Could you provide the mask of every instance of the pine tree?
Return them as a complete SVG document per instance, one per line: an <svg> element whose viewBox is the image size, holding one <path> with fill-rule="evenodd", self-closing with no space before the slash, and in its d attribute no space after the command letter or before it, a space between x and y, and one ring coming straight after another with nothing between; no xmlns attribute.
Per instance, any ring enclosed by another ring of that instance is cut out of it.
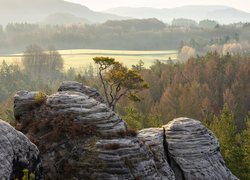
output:
<svg viewBox="0 0 250 180"><path fill-rule="evenodd" d="M245 156L242 146L243 146L243 139L240 133L237 133L237 129L235 123L234 115L230 112L228 106L224 105L223 109L220 116L218 117L214 117L213 121L210 125L211 130L214 132L219 141L220 145L221 152L223 156L227 166L235 175L241 179L245 179L244 175L243 174L247 168L246 162L243 160Z"/></svg>
<svg viewBox="0 0 250 180"><path fill-rule="evenodd" d="M124 110L126 111L126 114L127 115L123 116L123 118L126 122L128 125L130 129L138 130L143 128L143 115L136 110L132 107L128 107Z"/></svg>
<svg viewBox="0 0 250 180"><path fill-rule="evenodd" d="M245 162L245 167L243 172L242 173L242 177L245 179L250 179L250 113L247 119L246 125L247 125L246 129L244 130L242 136L243 142L243 146L242 150L243 148L244 157L243 162Z"/></svg>
<svg viewBox="0 0 250 180"><path fill-rule="evenodd" d="M140 99L136 94L141 91L149 88L147 83L146 83L141 75L138 71L133 69L129 69L118 62L113 58L105 57L96 57L92 59L95 61L94 62L98 65L98 70L99 78L100 78L104 93L104 97L109 107L114 111L117 103L122 97L127 96L130 100L135 101L140 101Z"/></svg>

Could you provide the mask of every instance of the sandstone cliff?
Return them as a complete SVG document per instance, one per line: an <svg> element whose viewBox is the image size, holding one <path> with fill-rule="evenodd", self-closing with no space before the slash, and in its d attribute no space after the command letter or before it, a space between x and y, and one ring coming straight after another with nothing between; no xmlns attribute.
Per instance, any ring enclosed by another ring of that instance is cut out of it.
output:
<svg viewBox="0 0 250 180"><path fill-rule="evenodd" d="M187 118L182 118L176 119L161 128L154 128L146 129L136 132L129 130L125 122L105 105L103 100L98 92L91 88L87 87L75 82L65 82L55 94L48 96L40 92L31 92L23 91L18 93L15 97L15 116L19 124L19 129L24 133L36 144L40 151L42 159L44 172L46 179L100 179L104 180L117 179L149 179L184 180L203 179L201 180L223 179L228 180L233 179L237 179L225 165L224 161L220 153L218 141L215 136L198 121Z"/></svg>

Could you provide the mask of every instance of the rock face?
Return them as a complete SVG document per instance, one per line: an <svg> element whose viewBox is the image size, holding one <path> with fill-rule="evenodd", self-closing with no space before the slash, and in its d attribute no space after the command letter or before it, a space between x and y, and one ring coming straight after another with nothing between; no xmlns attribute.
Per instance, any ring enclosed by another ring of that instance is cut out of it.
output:
<svg viewBox="0 0 250 180"><path fill-rule="evenodd" d="M0 176L2 180L6 180L10 179L21 178L22 174L22 170L28 168L30 173L31 172L35 173L36 177L36 179L42 179L41 163L40 159L39 152L36 146L32 143L30 141L26 136L16 130L4 121L0 120Z"/></svg>
<svg viewBox="0 0 250 180"><path fill-rule="evenodd" d="M70 91L79 92L84 94L100 102L105 103L104 99L103 98L97 90L93 88L86 86L85 86L82 84L77 82L71 81L66 81L68 82L63 82L59 89L58 88L59 93L61 91Z"/></svg>
<svg viewBox="0 0 250 180"><path fill-rule="evenodd" d="M173 172L168 163L168 161L165 150L163 140L164 140L164 136L163 129L161 128L148 128L150 129L146 129L139 131L138 136L150 149L153 154L157 169L158 169L159 173L160 171L163 175L164 179L168 180L172 180L175 179L175 176Z"/></svg>
<svg viewBox="0 0 250 180"><path fill-rule="evenodd" d="M136 136L136 132L129 131L126 124L118 115L108 108L105 104L98 101L91 97L85 94L87 88L81 87L76 83L65 83L71 86L67 88L64 82L59 92L47 97L45 101L41 104L37 105L36 100L32 100L32 97L37 97L38 92L19 92L15 97L15 115L17 115L21 124L21 130L36 143L42 155L44 171L47 179L53 179L56 177L59 179L138 179L163 179L163 174L159 172L156 166L153 155L148 146L141 141ZM18 106L26 102L28 102L28 106ZM29 107L28 111L20 107ZM91 94L97 94L92 91Z"/></svg>
<svg viewBox="0 0 250 180"><path fill-rule="evenodd" d="M30 111L35 104L35 97L37 93L37 92L20 91L15 95L14 106L15 111L14 112L15 118L18 120L20 117L21 116L29 115L30 113Z"/></svg>
<svg viewBox="0 0 250 180"><path fill-rule="evenodd" d="M92 89L75 82L66 82L59 88L59 92L41 99L43 99L42 103L37 103L38 92L19 92L15 97L15 113L16 117L20 123L20 130L28 136L38 147L41 153L46 179L100 179L104 180L123 179L150 179L182 180L187 179L237 179L226 167L219 151L219 145L213 134L208 130L198 121L186 118L177 119L160 128L153 128L141 130L137 133L128 129L126 123L115 113L108 108L104 103L99 93Z"/></svg>
<svg viewBox="0 0 250 180"><path fill-rule="evenodd" d="M186 118L179 118L172 121L168 124L164 126L166 139L166 143L168 147L168 152L170 156L170 165L174 171L177 179L199 179L203 180L222 179L237 179L230 171L226 166L224 161L220 153L219 146L218 142L214 135L198 121L192 119ZM178 166L175 165L178 164ZM181 172L181 174L178 173Z"/></svg>

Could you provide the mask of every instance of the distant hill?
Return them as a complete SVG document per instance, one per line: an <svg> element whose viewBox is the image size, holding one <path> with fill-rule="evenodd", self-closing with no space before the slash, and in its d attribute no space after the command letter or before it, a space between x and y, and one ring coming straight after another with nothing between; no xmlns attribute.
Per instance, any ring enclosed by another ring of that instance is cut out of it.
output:
<svg viewBox="0 0 250 180"><path fill-rule="evenodd" d="M222 24L226 24L238 22L249 22L250 20L250 13L249 13L242 11L226 6L181 6L183 7L179 7L170 9L144 8L145 7L140 8L120 7L106 10L105 13L110 13L115 14L120 16L124 16L132 18L156 18L163 21L167 22L171 22L174 18L181 18L192 19L198 21L205 19L208 19L215 20Z"/></svg>
<svg viewBox="0 0 250 180"><path fill-rule="evenodd" d="M11 22L29 22L34 23L41 22L47 17L51 15L55 17L55 13L59 13L70 14L78 18L82 18L90 22L95 23L99 23L104 22L108 20L118 20L123 18L116 15L106 13L96 12L91 10L84 6L61 0L7 0L9 1L4 0L0 0L0 24L5 25ZM75 18L70 17L75 22ZM69 20L69 16L67 14L68 18Z"/></svg>
<svg viewBox="0 0 250 180"><path fill-rule="evenodd" d="M166 26L164 23L155 18L152 18L148 19L138 19L120 20L121 21L114 20L110 20L102 24L102 26L109 26L115 28L119 28L126 31L146 31L161 30L165 28Z"/></svg>
<svg viewBox="0 0 250 180"><path fill-rule="evenodd" d="M77 17L71 14L65 13L55 13L53 14L52 14L46 17L42 22L44 24L53 24L57 25L66 24L85 24L90 22L86 19Z"/></svg>
<svg viewBox="0 0 250 180"><path fill-rule="evenodd" d="M121 20L134 18L138 19L145 18L156 18L162 21L170 23L175 18L181 18L192 19L198 21L205 19L209 19L214 20L222 24L226 24L238 22L250 22L250 14L227 6L184 6L170 9L166 8L162 9L139 7L141 8L120 7L107 10L103 12L99 12L93 11L82 5L64 1L65 0L0 0L0 24L5 25L8 23L22 22L35 23L62 24L81 23L102 23L108 20Z"/></svg>

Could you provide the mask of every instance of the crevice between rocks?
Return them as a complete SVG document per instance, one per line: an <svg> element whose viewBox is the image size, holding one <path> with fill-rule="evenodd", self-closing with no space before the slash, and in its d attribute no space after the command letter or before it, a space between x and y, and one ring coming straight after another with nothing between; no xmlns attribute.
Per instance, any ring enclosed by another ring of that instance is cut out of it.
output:
<svg viewBox="0 0 250 180"><path fill-rule="evenodd" d="M179 165L171 155L171 153L169 151L167 139L166 135L166 131L164 127L163 130L163 143L164 153L168 163L172 170L173 170L175 177L176 180L185 180L185 178L184 173Z"/></svg>

